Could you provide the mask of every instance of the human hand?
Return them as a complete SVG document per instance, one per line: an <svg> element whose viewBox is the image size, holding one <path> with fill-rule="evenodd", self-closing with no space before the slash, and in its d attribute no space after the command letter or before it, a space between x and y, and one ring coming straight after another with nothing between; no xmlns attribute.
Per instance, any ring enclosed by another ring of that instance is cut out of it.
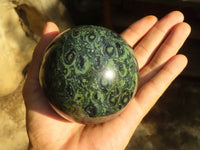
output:
<svg viewBox="0 0 200 150"><path fill-rule="evenodd" d="M187 63L187 59L184 55L176 54L190 33L190 26L186 23L183 22L183 14L177 11L174 11L165 16L159 22L155 16L148 16L141 19L133 24L121 34L127 43L134 48L134 52L139 64L140 74L139 88L135 96L126 107L124 111L119 116L114 119L104 123L95 125L86 125L68 121L59 116L51 107L40 86L39 81L39 69L45 49L54 37L59 34L59 28L53 23L47 23L40 41L36 47L34 52L33 57L23 89L23 93L26 109L26 116L27 130L30 142L29 145L29 149L44 150L77 150L94 150L98 149L105 150L121 150L125 148L135 130L143 118L149 111L170 84L185 67Z"/></svg>

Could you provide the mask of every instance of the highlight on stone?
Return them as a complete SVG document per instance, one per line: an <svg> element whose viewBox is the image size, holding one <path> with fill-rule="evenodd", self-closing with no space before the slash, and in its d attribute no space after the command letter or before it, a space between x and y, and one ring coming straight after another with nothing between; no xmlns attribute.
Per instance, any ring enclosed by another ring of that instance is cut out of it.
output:
<svg viewBox="0 0 200 150"><path fill-rule="evenodd" d="M51 105L55 110L59 114L68 120L86 124L93 124L105 122L119 115L134 95L137 89L138 81L138 68L137 61L130 46L126 44L126 43L120 35L106 28L98 26L88 25L74 27L62 33L52 41L46 50L40 70L40 84Z"/></svg>

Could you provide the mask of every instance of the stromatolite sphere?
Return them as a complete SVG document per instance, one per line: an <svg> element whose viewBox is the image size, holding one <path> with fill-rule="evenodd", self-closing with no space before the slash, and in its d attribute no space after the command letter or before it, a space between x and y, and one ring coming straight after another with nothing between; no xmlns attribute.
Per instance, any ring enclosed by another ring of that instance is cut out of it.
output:
<svg viewBox="0 0 200 150"><path fill-rule="evenodd" d="M87 25L89 26L83 26L75 27L62 33L50 44L45 53L43 61L40 70L40 83L52 107L61 115L69 120L73 120L80 123L89 124L100 123L111 119L119 114L128 103L136 91L138 83L138 68L136 59L133 53L132 48L127 45L120 35L106 28L97 26Z"/></svg>

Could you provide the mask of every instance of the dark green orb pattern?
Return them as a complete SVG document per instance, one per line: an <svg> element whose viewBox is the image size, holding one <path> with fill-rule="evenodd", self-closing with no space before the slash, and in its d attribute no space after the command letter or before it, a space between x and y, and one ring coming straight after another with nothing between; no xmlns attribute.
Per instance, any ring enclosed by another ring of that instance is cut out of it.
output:
<svg viewBox="0 0 200 150"><path fill-rule="evenodd" d="M137 62L132 50L118 34L110 30L103 27L88 25L90 26L85 26L75 27L59 35L49 46L46 51L40 71L40 83L51 104L55 106L58 109L70 116L76 120L81 121L81 117L88 117L93 118L111 115L119 111L126 106L137 89L138 79L138 69Z"/></svg>

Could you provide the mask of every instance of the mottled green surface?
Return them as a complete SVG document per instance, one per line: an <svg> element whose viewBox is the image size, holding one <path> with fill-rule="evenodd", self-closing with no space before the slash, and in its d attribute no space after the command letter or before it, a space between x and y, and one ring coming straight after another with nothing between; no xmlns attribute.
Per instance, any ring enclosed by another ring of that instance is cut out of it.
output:
<svg viewBox="0 0 200 150"><path fill-rule="evenodd" d="M54 106L63 112L71 116L77 121L81 121L81 117L85 117L94 118L113 114L125 107L130 100L133 94L135 93L138 82L138 69L136 60L131 49L119 35L106 28L94 26L80 26L67 31L58 37L48 48L44 58L40 73L40 81L46 95Z"/></svg>

